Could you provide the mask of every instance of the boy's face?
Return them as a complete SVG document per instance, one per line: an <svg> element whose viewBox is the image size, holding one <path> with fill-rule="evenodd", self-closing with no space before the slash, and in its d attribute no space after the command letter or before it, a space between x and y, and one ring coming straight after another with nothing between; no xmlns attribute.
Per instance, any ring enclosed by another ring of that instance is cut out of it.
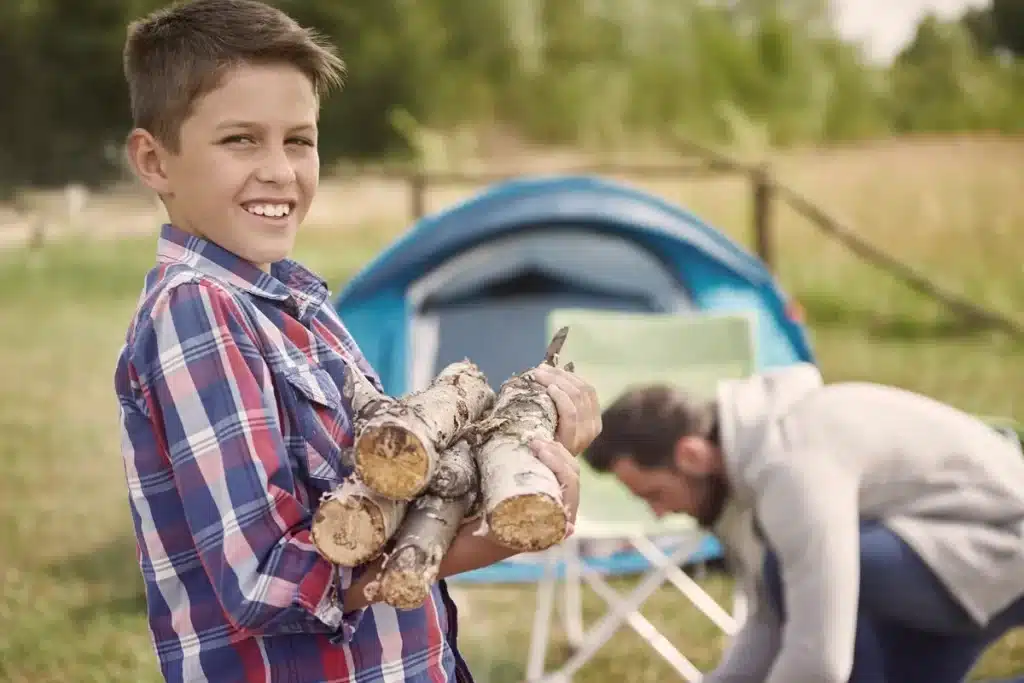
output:
<svg viewBox="0 0 1024 683"><path fill-rule="evenodd" d="M288 65L243 65L229 71L218 87L193 103L192 113L181 125L179 151L173 154L142 130L132 134L129 150L142 180L163 196L171 222L178 228L211 241L262 268L291 254L297 230L308 210L318 184L317 118L318 104L311 82L302 72Z"/></svg>

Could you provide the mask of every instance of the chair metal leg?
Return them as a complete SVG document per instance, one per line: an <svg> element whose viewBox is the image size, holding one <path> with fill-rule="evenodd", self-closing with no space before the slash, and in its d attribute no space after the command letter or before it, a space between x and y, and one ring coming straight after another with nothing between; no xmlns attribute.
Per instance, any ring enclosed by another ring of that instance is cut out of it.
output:
<svg viewBox="0 0 1024 683"><path fill-rule="evenodd" d="M687 681L694 683L701 680L702 674L698 668L689 660L637 610L626 611L626 619L628 624ZM584 575L587 582L602 599L614 610L625 610L622 597L616 592L596 573L589 572Z"/></svg>
<svg viewBox="0 0 1024 683"><path fill-rule="evenodd" d="M559 553L549 552L546 559L544 576L537 589L537 604L534 616L527 666L527 681L536 681L541 679L544 674L547 650L550 633L550 623L555 600L555 590L557 582L557 565Z"/></svg>
<svg viewBox="0 0 1024 683"><path fill-rule="evenodd" d="M678 567L679 562L671 562L659 548L645 536L636 536L631 538L633 544L642 555L653 565L663 570L667 580L674 584L695 606L728 635L733 635L736 630L736 623L734 618L720 606L715 601L701 586Z"/></svg>
<svg viewBox="0 0 1024 683"><path fill-rule="evenodd" d="M566 541L564 557L566 571L561 603L564 630L567 642L571 652L578 650L582 644L583 638L582 602L581 597L581 563L580 544L578 540L572 537Z"/></svg>
<svg viewBox="0 0 1024 683"><path fill-rule="evenodd" d="M603 616L585 636L580 647L558 671L547 674L542 680L546 683L568 680L607 643L624 622L628 621L629 615L634 611L667 580L665 567L661 567L648 574L634 589L628 597L618 600L616 606ZM667 562L673 566L677 565L694 552L697 544L683 544L673 552ZM584 565L581 568L582 575L586 577L597 572Z"/></svg>

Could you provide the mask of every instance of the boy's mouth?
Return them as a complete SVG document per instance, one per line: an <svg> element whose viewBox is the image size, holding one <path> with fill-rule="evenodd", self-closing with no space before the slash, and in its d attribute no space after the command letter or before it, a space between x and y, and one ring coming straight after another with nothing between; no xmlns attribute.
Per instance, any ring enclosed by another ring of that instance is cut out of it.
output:
<svg viewBox="0 0 1024 683"><path fill-rule="evenodd" d="M244 203L242 206L250 214L265 218L275 219L288 217L292 210L293 206L292 202L253 201Z"/></svg>

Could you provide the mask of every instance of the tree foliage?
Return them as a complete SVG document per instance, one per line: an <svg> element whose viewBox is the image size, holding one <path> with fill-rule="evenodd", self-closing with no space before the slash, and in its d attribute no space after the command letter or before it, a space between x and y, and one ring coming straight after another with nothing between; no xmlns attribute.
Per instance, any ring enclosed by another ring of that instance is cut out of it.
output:
<svg viewBox="0 0 1024 683"><path fill-rule="evenodd" d="M891 66L867 65L855 47L841 41L829 27L823 0L728 0L696 2L661 0L276 0L275 4L334 39L349 67L345 90L326 101L322 116L324 161L410 153L410 122L437 130L483 130L498 125L530 140L588 146L623 146L640 136L651 139L681 130L701 140L727 143L752 132L771 145L841 140L893 133L987 130L1016 131L1024 126L1024 2L996 0L985 10L972 10L957 22L926 18L913 41ZM5 99L0 111L0 187L56 185L71 181L99 184L119 175L119 148L130 123L120 55L127 22L164 2L156 0L3 0L0 4L0 59L4 64Z"/></svg>

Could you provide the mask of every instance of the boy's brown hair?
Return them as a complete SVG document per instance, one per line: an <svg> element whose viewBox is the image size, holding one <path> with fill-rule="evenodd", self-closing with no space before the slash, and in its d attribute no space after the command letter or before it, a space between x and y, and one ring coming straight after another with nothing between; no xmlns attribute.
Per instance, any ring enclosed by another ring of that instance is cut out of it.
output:
<svg viewBox="0 0 1024 683"><path fill-rule="evenodd" d="M134 126L147 130L173 151L178 150L180 126L188 118L194 101L217 87L225 71L241 64L290 64L308 76L318 97L340 84L345 71L344 63L316 31L303 27L282 11L257 0L188 0L159 10L129 25L123 53L123 65L129 91Z"/></svg>

